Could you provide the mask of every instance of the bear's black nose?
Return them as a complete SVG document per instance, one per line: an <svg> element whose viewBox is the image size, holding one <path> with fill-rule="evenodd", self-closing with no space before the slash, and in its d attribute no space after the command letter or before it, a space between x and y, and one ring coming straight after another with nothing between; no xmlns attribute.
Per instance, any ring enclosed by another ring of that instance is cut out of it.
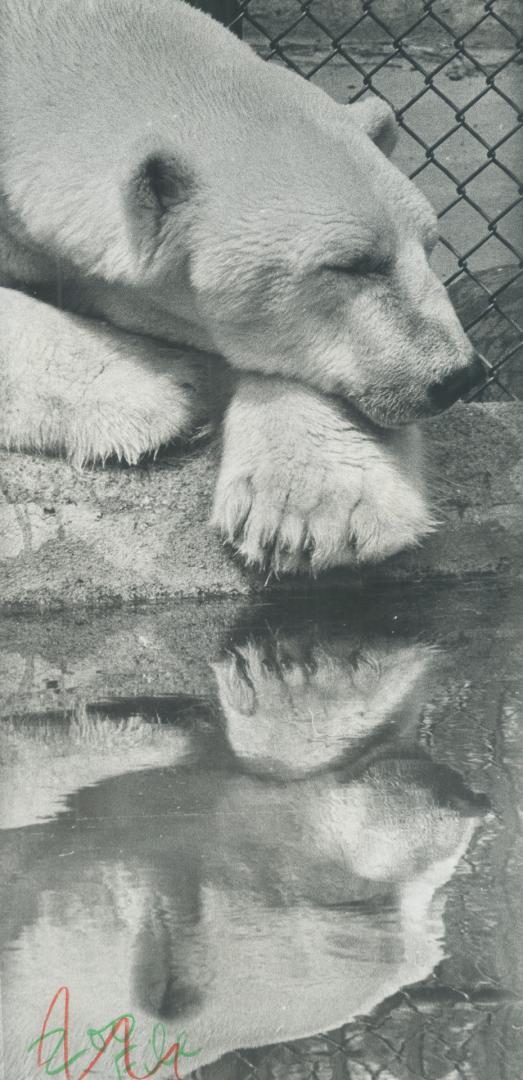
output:
<svg viewBox="0 0 523 1080"><path fill-rule="evenodd" d="M439 382L432 384L429 388L428 394L431 406L438 411L447 408L470 391L484 380L486 373L485 368L479 356L475 354L473 359L468 366L451 373Z"/></svg>

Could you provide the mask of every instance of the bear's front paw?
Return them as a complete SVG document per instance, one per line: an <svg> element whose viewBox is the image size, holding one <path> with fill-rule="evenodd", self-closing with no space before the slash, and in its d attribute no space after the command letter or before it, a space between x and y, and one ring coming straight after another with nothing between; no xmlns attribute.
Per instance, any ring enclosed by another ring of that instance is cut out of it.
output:
<svg viewBox="0 0 523 1080"><path fill-rule="evenodd" d="M291 573L306 569L314 573L331 567L380 560L414 543L431 530L433 526L420 486L413 443L417 436L414 431L376 434L357 428L336 403L292 382L252 376L243 381L226 418L223 459L215 497L213 523L248 564L275 572Z"/></svg>
<svg viewBox="0 0 523 1080"><path fill-rule="evenodd" d="M349 750L357 759L366 750L370 740L413 746L418 737L419 721L419 702L437 654L419 642L412 645L363 635L359 626L320 630L318 626L288 631L278 625L266 625L246 641L241 636L217 663L213 664L229 742L237 758L259 774L273 774L281 778L305 776L343 759Z"/></svg>

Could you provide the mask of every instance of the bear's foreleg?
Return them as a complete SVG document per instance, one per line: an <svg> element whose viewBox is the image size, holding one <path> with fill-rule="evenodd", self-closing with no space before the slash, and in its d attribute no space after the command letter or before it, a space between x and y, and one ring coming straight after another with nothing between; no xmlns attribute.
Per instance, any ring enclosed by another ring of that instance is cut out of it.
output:
<svg viewBox="0 0 523 1080"><path fill-rule="evenodd" d="M190 437L208 418L206 381L210 359L190 350L173 348L152 340L123 332L108 325L64 312L17 291L0 287L0 445L9 449L46 451L65 454L76 466L113 457L135 464L141 456L174 439Z"/></svg>
<svg viewBox="0 0 523 1080"><path fill-rule="evenodd" d="M419 432L413 428L382 432L358 421L343 404L291 380L253 375L242 375L225 420L223 456L214 505L213 523L248 563L278 572L294 572L309 568L313 573L330 567L379 560L417 542L434 527L423 489L422 449Z"/></svg>

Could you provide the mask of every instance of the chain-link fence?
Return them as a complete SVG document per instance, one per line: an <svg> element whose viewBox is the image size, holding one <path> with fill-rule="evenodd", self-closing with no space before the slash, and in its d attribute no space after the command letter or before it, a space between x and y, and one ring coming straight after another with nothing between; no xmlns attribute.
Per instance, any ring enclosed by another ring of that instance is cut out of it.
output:
<svg viewBox="0 0 523 1080"><path fill-rule="evenodd" d="M523 157L521 76L523 11L519 0L262 0L199 0L200 5L249 41L268 60L285 64L302 76L319 83L340 101L355 101L367 92L379 95L393 106L401 131L395 160L428 196L439 214L441 240L433 262L447 286L468 333L485 361L489 374L475 398L507 400L523 399L523 319L521 315L523 251L523 192L520 163Z"/></svg>

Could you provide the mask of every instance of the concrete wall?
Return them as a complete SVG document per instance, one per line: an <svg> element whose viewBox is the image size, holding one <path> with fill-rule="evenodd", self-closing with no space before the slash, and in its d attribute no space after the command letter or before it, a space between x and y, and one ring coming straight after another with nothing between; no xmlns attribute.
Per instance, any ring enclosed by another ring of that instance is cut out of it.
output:
<svg viewBox="0 0 523 1080"><path fill-rule="evenodd" d="M209 529L207 522L218 459L217 445L185 458L173 453L154 463L131 469L114 467L77 473L65 462L18 454L0 455L2 490L0 513L0 608L58 608L76 605L119 605L123 603L168 600L184 596L249 594L264 591L264 576L244 570ZM342 573L323 575L314 588L338 582L407 581L492 572L512 579L523 576L523 405L459 405L427 426L428 451L441 529L422 546L361 574ZM287 589L290 582L283 579L278 588Z"/></svg>

